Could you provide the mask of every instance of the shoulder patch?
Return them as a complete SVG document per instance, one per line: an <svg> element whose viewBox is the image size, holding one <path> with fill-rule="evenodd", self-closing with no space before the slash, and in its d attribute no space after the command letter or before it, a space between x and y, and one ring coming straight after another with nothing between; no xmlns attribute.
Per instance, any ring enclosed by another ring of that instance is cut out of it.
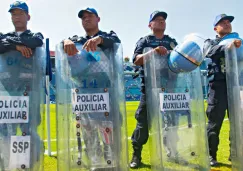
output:
<svg viewBox="0 0 243 171"><path fill-rule="evenodd" d="M208 40L207 38L204 42L210 41L212 40L208 38Z"/></svg>
<svg viewBox="0 0 243 171"><path fill-rule="evenodd" d="M15 35L15 32L9 32L5 34L3 35Z"/></svg>
<svg viewBox="0 0 243 171"><path fill-rule="evenodd" d="M203 42L206 44L215 45L219 43L219 41L212 39L207 39Z"/></svg>
<svg viewBox="0 0 243 171"><path fill-rule="evenodd" d="M168 35L165 35L166 37L172 41L176 41L176 40Z"/></svg>
<svg viewBox="0 0 243 171"><path fill-rule="evenodd" d="M168 38L170 41L170 46L173 50L178 44L177 42L176 39L173 38L168 35L165 35L167 39Z"/></svg>
<svg viewBox="0 0 243 171"><path fill-rule="evenodd" d="M117 34L112 30L109 32L112 34Z"/></svg>
<svg viewBox="0 0 243 171"><path fill-rule="evenodd" d="M138 45L138 44L146 39L146 37L142 37L137 41L136 45Z"/></svg>
<svg viewBox="0 0 243 171"><path fill-rule="evenodd" d="M37 33L32 34L35 36L39 36L40 38L44 39L44 36L39 32Z"/></svg>
<svg viewBox="0 0 243 171"><path fill-rule="evenodd" d="M78 35L74 35L73 38L78 38Z"/></svg>
<svg viewBox="0 0 243 171"><path fill-rule="evenodd" d="M116 36L118 37L116 33L116 31L115 33L112 29L109 34L109 35ZM106 32L106 34L107 34L107 33Z"/></svg>

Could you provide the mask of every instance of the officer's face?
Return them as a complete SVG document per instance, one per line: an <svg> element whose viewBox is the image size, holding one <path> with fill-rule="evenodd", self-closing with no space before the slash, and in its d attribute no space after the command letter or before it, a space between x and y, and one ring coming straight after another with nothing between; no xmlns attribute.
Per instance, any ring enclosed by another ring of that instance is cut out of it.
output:
<svg viewBox="0 0 243 171"><path fill-rule="evenodd" d="M157 16L154 20L150 22L149 26L151 29L152 30L161 31L165 31L166 27L166 23L165 19L161 16Z"/></svg>
<svg viewBox="0 0 243 171"><path fill-rule="evenodd" d="M224 35L228 34L232 32L232 26L229 20L224 20L220 21L215 27L214 30L220 35Z"/></svg>
<svg viewBox="0 0 243 171"><path fill-rule="evenodd" d="M82 18L81 17L83 27L85 30L89 30L96 29L98 28L98 24L100 20L100 18L95 15L95 14L87 12L84 12Z"/></svg>
<svg viewBox="0 0 243 171"><path fill-rule="evenodd" d="M11 12L12 22L15 28L24 28L27 26L27 22L31 19L30 18L29 14L28 14L24 11L20 9L15 9L11 10Z"/></svg>

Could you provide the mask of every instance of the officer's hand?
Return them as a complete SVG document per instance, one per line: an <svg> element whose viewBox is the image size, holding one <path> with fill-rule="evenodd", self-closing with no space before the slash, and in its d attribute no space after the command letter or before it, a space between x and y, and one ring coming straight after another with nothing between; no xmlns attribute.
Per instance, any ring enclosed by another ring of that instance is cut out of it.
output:
<svg viewBox="0 0 243 171"><path fill-rule="evenodd" d="M241 40L237 39L233 41L234 44L236 48L239 48L241 46L242 42Z"/></svg>
<svg viewBox="0 0 243 171"><path fill-rule="evenodd" d="M21 53L24 57L29 58L32 56L32 50L29 48L25 46L20 45L16 45L16 50L20 52L21 52Z"/></svg>
<svg viewBox="0 0 243 171"><path fill-rule="evenodd" d="M76 55L78 52L78 51L73 41L72 41L68 39L66 40L64 40L64 52L68 54L70 56Z"/></svg>
<svg viewBox="0 0 243 171"><path fill-rule="evenodd" d="M168 51L164 46L159 46L157 47L153 50L159 54L159 55L163 56L167 55Z"/></svg>
<svg viewBox="0 0 243 171"><path fill-rule="evenodd" d="M83 49L84 49L89 52L90 51L96 51L97 45L101 44L102 42L102 38L99 36L97 36L89 40L84 44Z"/></svg>

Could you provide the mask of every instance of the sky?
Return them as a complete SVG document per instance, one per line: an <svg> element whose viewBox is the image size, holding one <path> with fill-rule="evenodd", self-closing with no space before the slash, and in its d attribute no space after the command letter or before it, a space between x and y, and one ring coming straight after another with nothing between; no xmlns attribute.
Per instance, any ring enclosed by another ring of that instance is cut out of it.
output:
<svg viewBox="0 0 243 171"><path fill-rule="evenodd" d="M178 43L181 43L184 37L191 33L197 33L206 38L215 38L215 33L213 29L213 22L216 15L224 13L228 15L232 15L236 18L232 23L233 31L238 32L243 38L243 0L22 0L28 3L31 19L28 24L28 28L34 32L41 32L45 37L50 39L51 50L55 50L55 46L63 39L77 35L81 36L85 34L78 16L79 11L88 7L92 7L96 9L101 19L99 26L100 30L108 32L112 30L117 33L118 37L121 39L123 47L123 57L127 56L132 57L133 52L137 41L142 37L150 33L148 26L149 17L152 12L156 10L164 11L168 13L167 26L165 33L176 39ZM9 13L8 14L9 5L15 0L0 0L1 4L0 9L0 15L1 19L0 32L6 33L14 30Z"/></svg>

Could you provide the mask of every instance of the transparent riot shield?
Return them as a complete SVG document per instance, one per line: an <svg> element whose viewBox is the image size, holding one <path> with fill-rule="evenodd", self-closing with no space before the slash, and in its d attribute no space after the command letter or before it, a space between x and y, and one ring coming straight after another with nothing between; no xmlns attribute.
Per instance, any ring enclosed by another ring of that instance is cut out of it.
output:
<svg viewBox="0 0 243 171"><path fill-rule="evenodd" d="M242 145L243 139L243 46L236 48L231 42L236 38L241 39L232 35L227 35L230 36L226 41L226 39L219 44L227 46L225 53L225 65L227 85L228 108L230 123L230 132L231 152L232 170L236 171L243 170L243 143Z"/></svg>
<svg viewBox="0 0 243 171"><path fill-rule="evenodd" d="M198 170L203 171L209 170L208 147L206 137L206 124L204 108L204 103L200 73L199 67L191 72L179 73L175 73L170 70L168 66L168 56L160 56L150 48L146 48L145 51L146 55L145 62L145 75L146 95L148 115L150 136L149 140L150 142L150 154L152 170L155 171L187 171Z"/></svg>
<svg viewBox="0 0 243 171"><path fill-rule="evenodd" d="M23 57L20 52L14 51L8 52L0 55L0 171L13 171L18 170L39 171L43 170L43 161L44 147L43 143L44 133L44 124L43 120L44 114L44 101L45 91L44 87L46 55L44 48L37 48L34 52L33 56L29 58Z"/></svg>
<svg viewBox="0 0 243 171"><path fill-rule="evenodd" d="M87 170L124 171L128 170L128 160L126 123L125 100L123 70L123 65L122 48L120 44L115 44L113 48L102 51L99 47L96 52L88 52L82 49L82 45L76 45L79 51L78 55L72 56L67 56L63 51L62 45L57 45L56 52L56 91L57 96L56 100L57 110L57 139L58 171L75 170Z"/></svg>
<svg viewBox="0 0 243 171"><path fill-rule="evenodd" d="M212 62L211 58L205 58L201 64L200 66L201 76L202 86L204 99L207 99L208 93L208 85L210 77L209 79L208 77L208 73L207 75L208 71L207 73L208 66L211 62L212 64Z"/></svg>

